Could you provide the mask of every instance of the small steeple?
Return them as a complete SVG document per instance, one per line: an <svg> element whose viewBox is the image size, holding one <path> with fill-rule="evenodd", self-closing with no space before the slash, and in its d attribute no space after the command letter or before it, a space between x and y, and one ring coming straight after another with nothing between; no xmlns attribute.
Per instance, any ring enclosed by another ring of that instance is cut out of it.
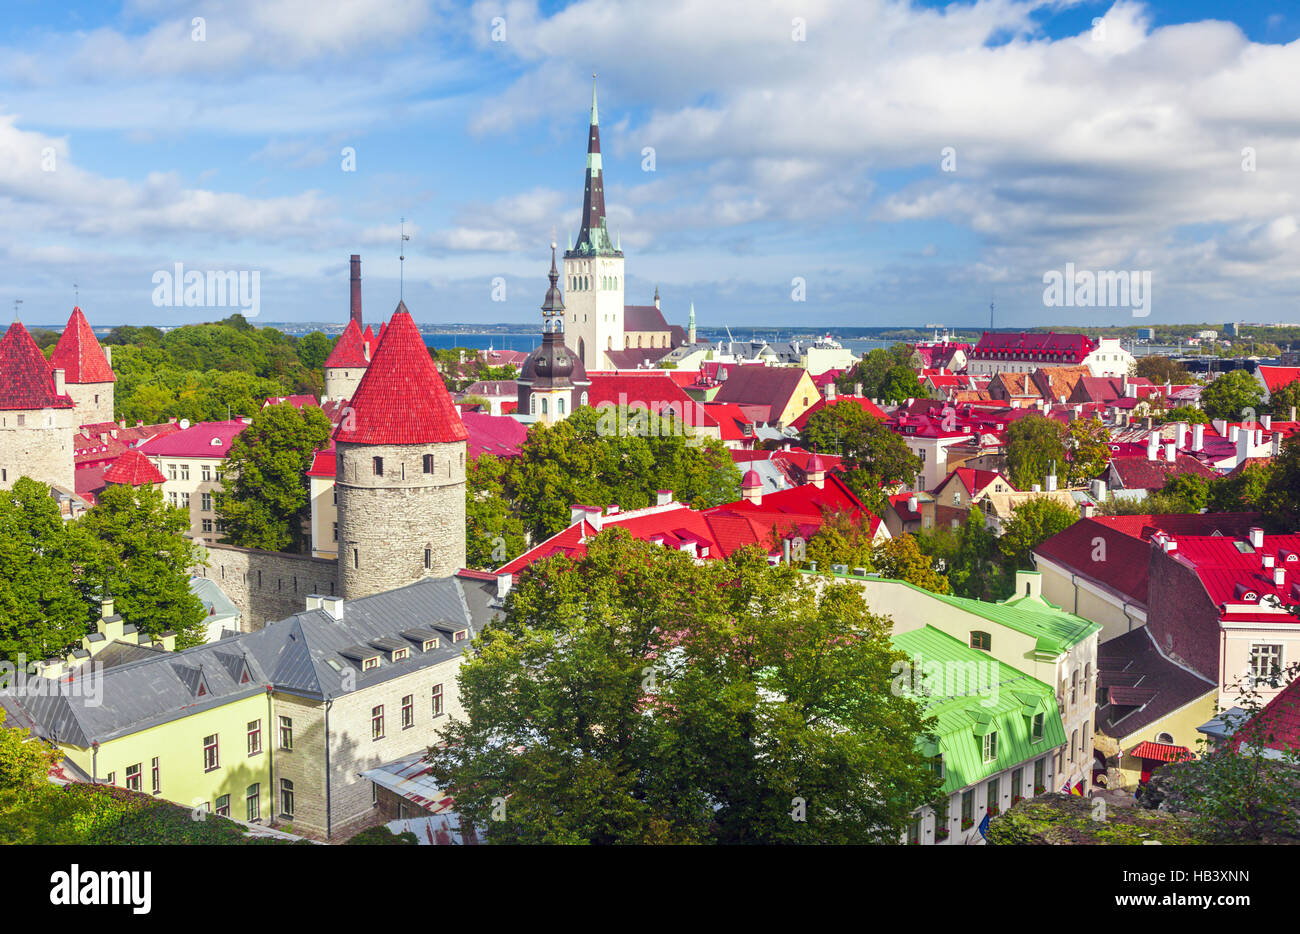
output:
<svg viewBox="0 0 1300 934"><path fill-rule="evenodd" d="M692 345L696 343L696 317L693 303L691 301L688 320L688 343Z"/></svg>
<svg viewBox="0 0 1300 934"><path fill-rule="evenodd" d="M563 333L564 315L565 310L561 292L558 286L559 275L556 264L556 244L553 240L551 244L552 260L548 276L550 283L544 302L541 307L544 317L543 327L544 333Z"/></svg>
<svg viewBox="0 0 1300 934"><path fill-rule="evenodd" d="M660 309L660 297L659 290L657 284L656 284L653 301L655 309Z"/></svg>

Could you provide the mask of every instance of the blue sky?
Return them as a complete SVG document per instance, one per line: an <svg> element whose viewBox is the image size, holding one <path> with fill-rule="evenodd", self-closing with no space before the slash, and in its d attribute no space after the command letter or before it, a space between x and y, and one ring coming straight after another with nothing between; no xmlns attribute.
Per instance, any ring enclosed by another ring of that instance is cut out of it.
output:
<svg viewBox="0 0 1300 934"><path fill-rule="evenodd" d="M124 4L9 2L0 31L0 251L6 308L20 297L25 322L65 321L76 286L91 323L175 324L224 316L226 309L157 307L152 299L158 270L258 270L261 320L344 320L349 253L361 253L367 319L387 317L398 300L398 218L407 218L405 300L419 321L538 321L553 229L561 245L578 229L591 72L597 70L610 228L623 242L629 303L647 302L658 284L668 318L682 323L692 300L702 325L865 326L986 323L992 298L1000 326L1185 321L1300 321L1300 3L1264 0L1246 4L986 0L958 3L864 0L448 3L437 0L364 0L324 4L299 0L141 1ZM1072 263L1079 270L1151 273L1150 317L1136 319L1129 307L1046 307L1044 274ZM794 279L806 283L806 301L792 301ZM492 301L494 279L505 281L505 301ZM344 149L355 151L355 171L344 171Z"/></svg>

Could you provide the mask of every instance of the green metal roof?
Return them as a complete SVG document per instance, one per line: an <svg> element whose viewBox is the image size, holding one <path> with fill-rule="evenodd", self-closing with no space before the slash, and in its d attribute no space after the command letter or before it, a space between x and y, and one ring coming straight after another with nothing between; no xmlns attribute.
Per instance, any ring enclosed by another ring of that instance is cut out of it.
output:
<svg viewBox="0 0 1300 934"><path fill-rule="evenodd" d="M948 595L937 594L906 581L868 577L872 579L900 584L971 613L1036 638L1035 655L1043 660L1054 659L1102 628L1100 625L1068 612L1039 596L1020 596L996 603ZM836 573L836 577L861 581L865 578Z"/></svg>
<svg viewBox="0 0 1300 934"><path fill-rule="evenodd" d="M931 736L917 742L926 756L942 753L945 771L942 791L949 794L1001 771L1044 755L1067 741L1052 687L930 626L892 636L893 647L918 660L909 687L920 689L920 693L909 692L936 721L930 730ZM983 736L993 732L997 734L996 756L989 763L983 760ZM1044 714L1043 739L1031 741L1032 716ZM930 683L931 662L944 666L944 684Z"/></svg>

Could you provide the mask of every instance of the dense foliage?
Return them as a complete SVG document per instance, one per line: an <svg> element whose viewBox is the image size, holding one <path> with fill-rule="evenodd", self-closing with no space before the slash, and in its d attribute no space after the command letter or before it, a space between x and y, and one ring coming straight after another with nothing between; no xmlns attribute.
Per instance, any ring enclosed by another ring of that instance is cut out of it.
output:
<svg viewBox="0 0 1300 934"><path fill-rule="evenodd" d="M912 484L922 468L922 463L910 450L902 437L888 428L880 419L869 414L853 401L841 400L816 410L808 419L801 433L802 443L809 449L842 456L843 478L852 490L873 513L882 514L885 506L885 490Z"/></svg>
<svg viewBox="0 0 1300 934"><path fill-rule="evenodd" d="M1233 370L1218 377L1208 384L1201 392L1200 406L1211 419L1224 419L1230 421L1253 421L1262 410L1263 386L1246 370Z"/></svg>
<svg viewBox="0 0 1300 934"><path fill-rule="evenodd" d="M686 553L664 549L611 529L593 540L581 561L558 557L532 566L509 595L503 620L486 629L459 673L466 720L452 720L430 753L433 777L456 797L458 809L494 843L895 843L914 809L932 799L940 783L915 745L926 723L916 704L890 691L891 666L903 657L890 649L888 621L869 613L856 587L821 586L788 565L770 566L759 549L744 549L725 561L694 562Z"/></svg>
<svg viewBox="0 0 1300 934"><path fill-rule="evenodd" d="M301 409L284 403L260 409L247 427L234 438L227 456L223 490L215 493L214 507L226 526L225 540L238 546L280 551L309 551L311 539L307 531L311 507L307 472L311 466L315 452L328 446L332 428L329 419L318 407L306 406Z"/></svg>
<svg viewBox="0 0 1300 934"><path fill-rule="evenodd" d="M1067 471L1065 438L1067 430L1063 424L1035 413L1027 415L1011 423L1007 429L1007 473L1014 487L1023 491L1031 490L1034 484L1042 484L1047 476L1055 471L1059 477Z"/></svg>
<svg viewBox="0 0 1300 934"><path fill-rule="evenodd" d="M836 379L837 390L843 394L852 394L860 384L862 396L884 402L900 403L910 399L920 398L924 395L912 363L913 346L909 344L898 343L887 349L881 348L870 351L855 365Z"/></svg>

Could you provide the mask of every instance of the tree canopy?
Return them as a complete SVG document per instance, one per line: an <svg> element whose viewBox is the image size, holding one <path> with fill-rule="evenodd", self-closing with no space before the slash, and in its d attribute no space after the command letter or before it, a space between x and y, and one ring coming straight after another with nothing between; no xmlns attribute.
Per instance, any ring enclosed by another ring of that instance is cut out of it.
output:
<svg viewBox="0 0 1300 934"><path fill-rule="evenodd" d="M532 566L509 595L502 620L487 627L459 672L464 718L451 721L430 753L431 775L456 798L458 808L495 843L896 843L915 808L930 802L941 782L918 751L917 740L927 723L915 702L890 690L893 667L903 657L890 649L888 621L869 613L856 587L818 586L789 565L771 567L758 549L743 549L727 559L697 564L686 554L632 539L617 528L595 537L581 561L558 557Z"/></svg>
<svg viewBox="0 0 1300 934"><path fill-rule="evenodd" d="M1030 490L1034 484L1040 484L1054 470L1060 475L1068 471L1065 443L1066 432L1065 425L1036 413L1027 415L1009 424L1007 430L1007 471L1013 485L1020 490Z"/></svg>
<svg viewBox="0 0 1300 934"><path fill-rule="evenodd" d="M1210 418L1231 421L1254 421L1262 410L1263 386L1246 370L1234 370L1221 375L1204 387L1201 394L1201 407Z"/></svg>

